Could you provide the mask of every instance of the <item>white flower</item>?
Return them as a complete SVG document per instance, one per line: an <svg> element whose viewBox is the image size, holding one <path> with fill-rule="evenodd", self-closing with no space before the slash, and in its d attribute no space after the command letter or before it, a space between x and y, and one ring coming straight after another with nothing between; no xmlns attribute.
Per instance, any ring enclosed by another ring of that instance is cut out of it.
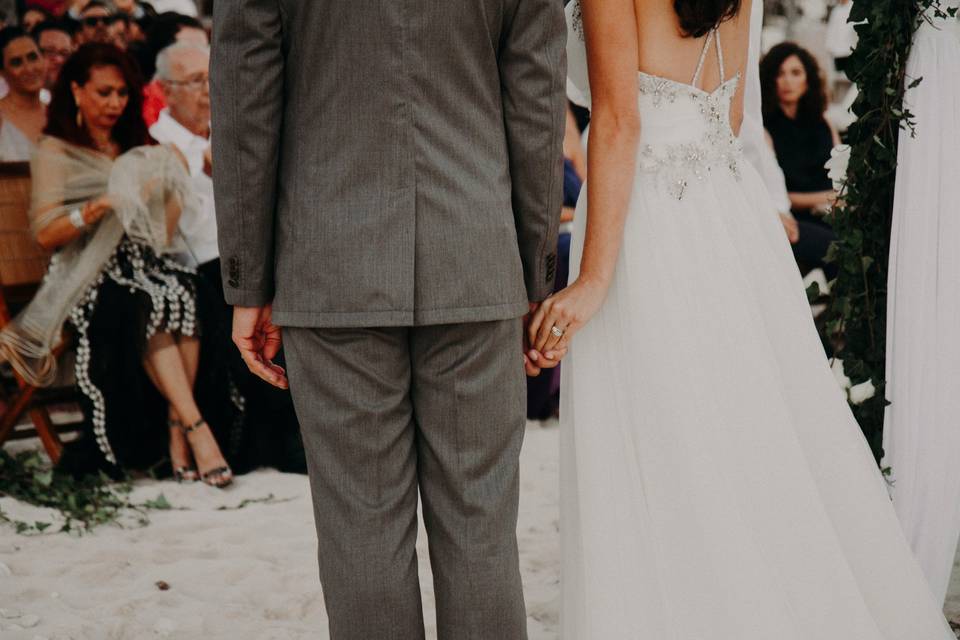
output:
<svg viewBox="0 0 960 640"><path fill-rule="evenodd" d="M847 179L847 170L851 153L851 146L844 144L833 147L830 158L824 166L828 171L828 177L832 180L834 191L840 191Z"/></svg>
<svg viewBox="0 0 960 640"><path fill-rule="evenodd" d="M845 391L851 388L852 382L849 377L845 376L843 361L842 359L834 358L831 363L831 369L837 381L843 390Z"/></svg>
<svg viewBox="0 0 960 640"><path fill-rule="evenodd" d="M849 392L850 402L855 405L859 405L868 400L874 397L876 393L876 389L871 380L867 380L867 381L852 387Z"/></svg>

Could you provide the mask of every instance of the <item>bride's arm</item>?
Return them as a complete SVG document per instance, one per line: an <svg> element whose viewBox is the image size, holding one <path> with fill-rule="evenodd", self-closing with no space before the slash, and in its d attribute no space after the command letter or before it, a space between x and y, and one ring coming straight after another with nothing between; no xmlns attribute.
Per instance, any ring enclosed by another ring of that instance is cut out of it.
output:
<svg viewBox="0 0 960 640"><path fill-rule="evenodd" d="M574 283L541 305L529 326L530 343L539 351L564 348L573 334L589 320L600 307L613 276L622 241L622 235L633 183L640 126L638 107L638 32L634 0L581 0L592 100L590 134L588 146L588 216L580 274ZM553 325L564 331L564 337L558 340L551 332Z"/></svg>

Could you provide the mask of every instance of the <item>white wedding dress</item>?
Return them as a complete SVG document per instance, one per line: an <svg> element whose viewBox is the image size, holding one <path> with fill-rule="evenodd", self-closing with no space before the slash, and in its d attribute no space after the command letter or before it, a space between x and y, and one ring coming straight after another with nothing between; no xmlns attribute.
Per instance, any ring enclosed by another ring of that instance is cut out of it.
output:
<svg viewBox="0 0 960 640"><path fill-rule="evenodd" d="M577 335L564 367L561 446L562 636L567 640L950 640L954 638L904 539L878 468L826 361L788 242L760 176L744 158L729 125L729 110L739 77L726 78L714 92L641 73L639 103L642 130L635 181L616 273L603 308ZM577 209L570 274L578 274L587 214L585 192ZM582 68L582 43L569 52L571 69ZM720 40L710 36L703 51L721 56Z"/></svg>

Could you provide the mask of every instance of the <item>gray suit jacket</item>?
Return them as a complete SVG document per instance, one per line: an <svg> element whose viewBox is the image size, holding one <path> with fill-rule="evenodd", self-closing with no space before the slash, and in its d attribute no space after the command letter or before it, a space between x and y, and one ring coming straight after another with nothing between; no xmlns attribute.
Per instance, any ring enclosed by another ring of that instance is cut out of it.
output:
<svg viewBox="0 0 960 640"><path fill-rule="evenodd" d="M527 302L543 300L553 288L557 229L562 200L562 140L565 110L565 28L561 0L227 0L215 3L212 72L214 175L219 237L227 302L252 307L273 301L273 318L280 325L315 327L403 326L507 319L525 314Z"/></svg>

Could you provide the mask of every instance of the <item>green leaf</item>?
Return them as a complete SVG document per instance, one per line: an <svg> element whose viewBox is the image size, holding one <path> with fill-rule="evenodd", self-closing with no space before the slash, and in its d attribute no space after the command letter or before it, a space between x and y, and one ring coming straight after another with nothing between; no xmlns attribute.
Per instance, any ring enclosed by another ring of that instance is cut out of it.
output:
<svg viewBox="0 0 960 640"><path fill-rule="evenodd" d="M43 487L48 487L52 485L53 479L53 470L46 470L48 471L43 471L36 474L35 477L37 484Z"/></svg>
<svg viewBox="0 0 960 640"><path fill-rule="evenodd" d="M153 500L148 501L144 503L144 506L149 509L160 510L168 510L172 509L172 505L168 501L164 494L161 493Z"/></svg>

